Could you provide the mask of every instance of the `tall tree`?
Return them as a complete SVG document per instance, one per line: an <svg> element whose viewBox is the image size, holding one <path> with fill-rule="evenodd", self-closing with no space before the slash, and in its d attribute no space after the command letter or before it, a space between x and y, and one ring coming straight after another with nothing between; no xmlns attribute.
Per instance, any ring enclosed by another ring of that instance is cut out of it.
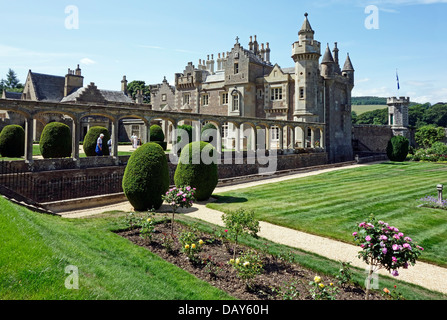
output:
<svg viewBox="0 0 447 320"><path fill-rule="evenodd" d="M135 99L138 90L141 90L144 98L144 102L146 103L150 103L150 91L149 86L145 85L145 81L134 80L129 83L127 87L128 92L132 99Z"/></svg>
<svg viewBox="0 0 447 320"><path fill-rule="evenodd" d="M22 92L24 87L24 85L20 83L20 82L14 70L10 69L9 69L6 75L6 80L1 78L0 83L0 89L1 91L6 90L16 92Z"/></svg>

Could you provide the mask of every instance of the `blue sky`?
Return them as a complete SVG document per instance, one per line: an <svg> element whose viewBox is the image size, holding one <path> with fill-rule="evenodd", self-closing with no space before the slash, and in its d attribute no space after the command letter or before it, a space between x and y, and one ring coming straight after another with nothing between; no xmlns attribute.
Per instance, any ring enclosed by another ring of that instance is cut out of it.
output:
<svg viewBox="0 0 447 320"><path fill-rule="evenodd" d="M304 13L308 12L311 25L315 31L315 39L322 43L322 55L328 42L332 50L334 42L338 42L342 65L348 52L356 72L353 96L371 95L376 96L409 96L412 101L435 103L441 101L447 102L447 42L444 37L447 30L447 0L395 0L373 1L322 0L304 1L281 0L271 1L261 0L227 1L203 0L136 1L32 0L10 1L0 0L0 27L3 32L0 38L0 77L4 77L11 67L23 83L29 69L36 72L65 76L68 68L75 69L79 63L86 83L94 82L101 89L120 90L120 82L124 74L128 80L143 80L148 84L160 83L164 76L173 84L174 74L183 71L189 60L197 66L199 59L206 59L208 55L231 51L237 35L244 47L248 47L249 37L256 34L259 42L270 42L271 61L283 67L294 67L291 57L291 46L298 38L298 32L304 19ZM71 22L73 11L66 11L67 6L75 6L78 11L78 29L68 28L66 22ZM378 9L377 19L370 20L372 12L364 9L370 5ZM399 74L401 89L397 91L396 70ZM365 27L365 20L375 23L373 29Z"/></svg>

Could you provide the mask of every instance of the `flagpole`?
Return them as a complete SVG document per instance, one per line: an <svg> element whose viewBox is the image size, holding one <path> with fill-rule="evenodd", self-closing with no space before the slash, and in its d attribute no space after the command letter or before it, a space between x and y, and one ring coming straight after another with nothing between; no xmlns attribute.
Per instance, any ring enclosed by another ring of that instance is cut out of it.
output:
<svg viewBox="0 0 447 320"><path fill-rule="evenodd" d="M399 94L400 86L399 81L398 70L396 67L396 73L397 89L397 97L398 99L400 95Z"/></svg>

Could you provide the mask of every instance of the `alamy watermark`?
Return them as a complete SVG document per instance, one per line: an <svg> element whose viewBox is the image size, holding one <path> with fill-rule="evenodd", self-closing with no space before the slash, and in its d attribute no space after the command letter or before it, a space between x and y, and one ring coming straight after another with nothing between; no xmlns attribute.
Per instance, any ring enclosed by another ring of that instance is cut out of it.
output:
<svg viewBox="0 0 447 320"><path fill-rule="evenodd" d="M223 157L217 152L211 152L218 150L219 146L217 144L219 131L211 128L205 130L201 133L201 137L206 137L210 142L209 146L204 147L200 152L200 144L193 144L191 148L191 156L189 157L190 148L185 148L190 142L190 137L187 130L179 128L177 131L177 142L173 144L171 152L169 156L171 163L178 164L180 151L185 152L181 155L187 159L191 158L191 164L210 164L214 163L219 164L244 164L244 160L243 153L245 153L246 159L246 164L259 164L258 173L266 175L274 174L277 170L277 149L266 150L265 147L258 148L258 146L265 146L266 139L264 130L256 130L256 139L251 138L251 143L255 143L254 140L256 141L257 148L249 148L245 151L238 154L236 150L229 150L223 153Z"/></svg>
<svg viewBox="0 0 447 320"><path fill-rule="evenodd" d="M65 7L65 14L67 14L64 24L66 29L70 30L75 29L79 29L79 10L77 6L73 5L69 5Z"/></svg>
<svg viewBox="0 0 447 320"><path fill-rule="evenodd" d="M65 268L65 273L69 274L65 280L65 287L70 290L76 289L75 290L79 289L79 272L78 267L71 265L70 265Z"/></svg>
<svg viewBox="0 0 447 320"><path fill-rule="evenodd" d="M379 29L379 9L377 6L373 5L368 5L365 9L365 14L369 14L368 15L365 19L364 24L365 28L369 30L374 29Z"/></svg>

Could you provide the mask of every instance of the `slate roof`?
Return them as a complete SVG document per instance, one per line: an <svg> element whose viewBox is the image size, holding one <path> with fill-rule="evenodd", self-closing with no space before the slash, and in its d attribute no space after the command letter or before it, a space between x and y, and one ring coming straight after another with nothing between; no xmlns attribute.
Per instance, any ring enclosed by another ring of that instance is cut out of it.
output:
<svg viewBox="0 0 447 320"><path fill-rule="evenodd" d="M7 99L13 99L20 100L21 98L22 93L14 92L9 92L4 90L3 93L4 93L4 97Z"/></svg>
<svg viewBox="0 0 447 320"><path fill-rule="evenodd" d="M128 103L132 103L132 99L126 95L121 91L101 90L102 89L99 90L107 102L117 102Z"/></svg>
<svg viewBox="0 0 447 320"><path fill-rule="evenodd" d="M39 101L60 102L64 95L65 77L30 72L31 78L35 91L38 102Z"/></svg>
<svg viewBox="0 0 447 320"><path fill-rule="evenodd" d="M103 90L100 89L98 90L104 99L108 102L127 103L131 103L133 102L131 98L126 95L121 91ZM80 88L71 94L66 97L65 97L59 102L76 102L76 99L80 97L87 89L88 91L88 87L82 87L84 88Z"/></svg>
<svg viewBox="0 0 447 320"><path fill-rule="evenodd" d="M354 67L353 69L352 63L350 59L349 54L348 54L344 65L343 67L343 71L354 71Z"/></svg>
<svg viewBox="0 0 447 320"><path fill-rule="evenodd" d="M334 63L334 61L333 57L329 48L329 46L327 46L327 47L322 60L321 63Z"/></svg>

